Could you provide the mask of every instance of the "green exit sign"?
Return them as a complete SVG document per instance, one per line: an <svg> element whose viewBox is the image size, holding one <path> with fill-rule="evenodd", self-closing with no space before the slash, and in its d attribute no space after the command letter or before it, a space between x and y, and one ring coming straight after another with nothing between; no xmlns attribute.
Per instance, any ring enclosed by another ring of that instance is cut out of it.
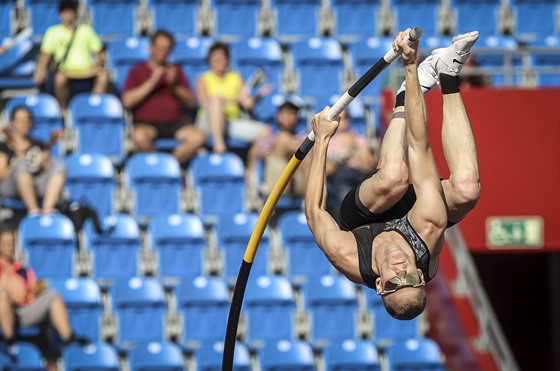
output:
<svg viewBox="0 0 560 371"><path fill-rule="evenodd" d="M495 249L524 248L542 248L544 237L544 226L543 219L538 216L529 216L525 217L490 217L486 219L486 238L488 248Z"/></svg>

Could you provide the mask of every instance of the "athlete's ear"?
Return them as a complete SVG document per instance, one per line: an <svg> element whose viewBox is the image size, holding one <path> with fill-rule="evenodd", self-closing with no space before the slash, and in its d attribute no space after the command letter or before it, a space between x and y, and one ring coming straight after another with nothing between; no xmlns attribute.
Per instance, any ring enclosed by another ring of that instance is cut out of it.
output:
<svg viewBox="0 0 560 371"><path fill-rule="evenodd" d="M381 283L381 279L379 276L375 281L376 288L376 292L379 296L383 290L383 287Z"/></svg>
<svg viewBox="0 0 560 371"><path fill-rule="evenodd" d="M423 275L423 273L421 269L417 269L419 275L421 279L421 281L425 283L425 279Z"/></svg>

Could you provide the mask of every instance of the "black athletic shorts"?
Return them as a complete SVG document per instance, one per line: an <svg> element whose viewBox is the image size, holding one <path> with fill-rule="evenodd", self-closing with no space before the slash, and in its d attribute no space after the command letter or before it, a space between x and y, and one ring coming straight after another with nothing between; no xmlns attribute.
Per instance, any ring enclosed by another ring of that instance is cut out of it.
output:
<svg viewBox="0 0 560 371"><path fill-rule="evenodd" d="M177 131L183 127L191 124L187 117L186 117L174 122L156 123L144 121L140 120L134 123L134 125L139 124L145 124L150 126L157 130L157 139L174 139Z"/></svg>

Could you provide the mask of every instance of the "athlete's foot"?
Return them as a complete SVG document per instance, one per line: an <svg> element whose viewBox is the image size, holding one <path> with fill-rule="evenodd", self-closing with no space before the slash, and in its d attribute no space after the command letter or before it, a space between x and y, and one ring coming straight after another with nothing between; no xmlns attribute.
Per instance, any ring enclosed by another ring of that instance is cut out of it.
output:
<svg viewBox="0 0 560 371"><path fill-rule="evenodd" d="M427 93L432 87L438 83L438 76L436 72L432 66L432 60L435 56L429 55L418 67L418 75L419 83L421 87L422 93ZM405 91L406 85L406 81L405 79L397 92L397 96L400 92Z"/></svg>
<svg viewBox="0 0 560 371"><path fill-rule="evenodd" d="M458 35L452 38L452 45L446 48L442 48L433 50L432 53L433 58L431 62L431 65L438 75L442 73L452 76L457 76L468 58L470 54L470 50L479 37L479 31L473 31L468 33Z"/></svg>

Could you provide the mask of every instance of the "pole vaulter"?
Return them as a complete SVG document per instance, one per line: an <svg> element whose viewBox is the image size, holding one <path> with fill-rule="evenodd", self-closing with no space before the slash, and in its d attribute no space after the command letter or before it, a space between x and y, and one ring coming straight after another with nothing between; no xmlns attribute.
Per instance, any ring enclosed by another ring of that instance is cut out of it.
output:
<svg viewBox="0 0 560 371"><path fill-rule="evenodd" d="M233 366L234 351L240 314L244 295L253 261L259 244L267 224L276 205L285 188L302 161L312 148L314 144L314 132L311 131L292 157L273 188L262 209L248 243L235 285L227 323L222 364L222 371L231 371ZM330 109L327 117L331 120L336 119L342 112L370 82L401 55L392 48L381 58L363 75L358 79ZM412 44L421 37L423 32L420 27L416 27L409 31L408 44Z"/></svg>

